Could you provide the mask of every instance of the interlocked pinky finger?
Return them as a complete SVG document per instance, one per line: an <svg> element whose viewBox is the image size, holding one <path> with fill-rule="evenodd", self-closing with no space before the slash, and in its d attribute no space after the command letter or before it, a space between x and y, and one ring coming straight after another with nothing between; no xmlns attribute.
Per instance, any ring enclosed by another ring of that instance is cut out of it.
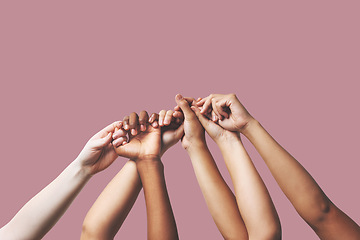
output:
<svg viewBox="0 0 360 240"><path fill-rule="evenodd" d="M173 119L173 115L174 111L170 110L169 109L166 113L164 121L164 125L168 126L172 121Z"/></svg>
<svg viewBox="0 0 360 240"><path fill-rule="evenodd" d="M125 130L129 130L130 129L129 124L129 116L125 116L123 119L123 127Z"/></svg>
<svg viewBox="0 0 360 240"><path fill-rule="evenodd" d="M153 113L150 118L149 121L149 123L153 126L151 127L157 128L159 126L158 122L159 118L159 114L155 113Z"/></svg>
<svg viewBox="0 0 360 240"><path fill-rule="evenodd" d="M140 130L142 131L146 131L146 128L149 117L147 112L145 111L141 111L143 112L140 112L139 118Z"/></svg>
<svg viewBox="0 0 360 240"><path fill-rule="evenodd" d="M127 137L125 136L123 137L122 137L115 139L112 143L115 148L116 148L127 143Z"/></svg>
<svg viewBox="0 0 360 240"><path fill-rule="evenodd" d="M158 122L160 126L163 126L164 124L164 122L166 114L166 110L161 110L159 113L159 117Z"/></svg>
<svg viewBox="0 0 360 240"><path fill-rule="evenodd" d="M203 114L209 111L211 107L212 103L212 100L209 96L209 99L208 97L202 106L201 113Z"/></svg>

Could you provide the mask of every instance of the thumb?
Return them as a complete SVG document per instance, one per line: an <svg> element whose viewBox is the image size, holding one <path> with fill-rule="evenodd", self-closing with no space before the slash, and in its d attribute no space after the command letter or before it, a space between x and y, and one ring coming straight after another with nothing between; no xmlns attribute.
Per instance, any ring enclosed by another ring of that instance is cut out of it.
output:
<svg viewBox="0 0 360 240"><path fill-rule="evenodd" d="M208 131L210 124L213 123L210 119L206 118L202 113L201 115L200 109L196 106L192 106L191 108L192 110L195 114L204 128L205 128L206 131Z"/></svg>
<svg viewBox="0 0 360 240"><path fill-rule="evenodd" d="M106 146L111 143L112 139L112 132L109 132L108 135L103 138L97 139L99 140L95 143L97 143L97 147L102 148Z"/></svg>
<svg viewBox="0 0 360 240"><path fill-rule="evenodd" d="M181 139L183 137L184 133L184 123L183 123L175 130L174 134L176 139Z"/></svg>
<svg viewBox="0 0 360 240"><path fill-rule="evenodd" d="M190 107L189 102L184 99L182 95L178 94L177 94L175 98L176 102L183 112L184 113L185 119L191 117L195 116L194 115L194 114Z"/></svg>
<svg viewBox="0 0 360 240"><path fill-rule="evenodd" d="M217 134L221 128L220 126L204 116L200 111L200 109L196 106L192 106L191 108L195 113L195 114L206 131L213 139L216 138Z"/></svg>

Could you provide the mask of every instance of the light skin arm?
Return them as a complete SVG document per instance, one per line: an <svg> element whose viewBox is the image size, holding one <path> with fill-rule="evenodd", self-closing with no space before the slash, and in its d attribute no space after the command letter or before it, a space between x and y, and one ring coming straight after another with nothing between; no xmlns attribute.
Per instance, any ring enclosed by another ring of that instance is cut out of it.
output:
<svg viewBox="0 0 360 240"><path fill-rule="evenodd" d="M146 125L146 130L139 133L139 129L134 131L135 128L131 128L129 137L130 139L129 143L120 146L115 149L118 155L129 158L135 161L138 172L143 186L147 212L148 235L148 239L178 239L177 229L166 186L164 172L164 167L160 159L162 146L161 133L161 128L152 126L156 124ZM138 115L131 114L129 118L129 123L132 125L138 126Z"/></svg>
<svg viewBox="0 0 360 240"><path fill-rule="evenodd" d="M267 189L245 149L240 139L239 134L226 130L217 124L202 115L198 107L194 106L192 108L207 132L217 144L221 151L233 182L234 186L237 203L242 217L244 221L250 239L281 239L281 225L276 211Z"/></svg>
<svg viewBox="0 0 360 240"><path fill-rule="evenodd" d="M189 154L198 182L209 210L220 232L225 239L248 239L247 231L237 206L235 197L234 195L222 177L210 152L206 144L204 130L194 112L190 109L189 102L191 105L192 99L186 98L183 98L179 95L176 96L176 101L179 107L177 110L180 110L184 113L185 117L184 123L185 135L182 141L183 146Z"/></svg>
<svg viewBox="0 0 360 240"><path fill-rule="evenodd" d="M0 230L0 239L41 239L56 223L64 213L89 179L96 173L108 167L117 157L117 156L111 144L111 135L114 131L116 127L121 127L121 122L115 122L94 135L88 142L77 158L53 181L25 204L9 223Z"/></svg>
<svg viewBox="0 0 360 240"><path fill-rule="evenodd" d="M250 140L262 157L282 190L299 214L314 230L321 239L360 239L360 228L356 223L331 202L316 182L300 163L275 141L272 137L261 125L258 121L253 118L234 95L213 95L200 101L198 105L203 106L202 111L205 114L209 112L210 106L217 109L217 119L219 124L226 128L232 129L242 133Z"/></svg>

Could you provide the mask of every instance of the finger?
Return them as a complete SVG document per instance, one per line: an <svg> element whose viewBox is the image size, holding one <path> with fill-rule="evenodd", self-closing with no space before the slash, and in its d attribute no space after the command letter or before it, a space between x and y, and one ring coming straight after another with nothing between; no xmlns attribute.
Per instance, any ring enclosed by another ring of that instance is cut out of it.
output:
<svg viewBox="0 0 360 240"><path fill-rule="evenodd" d="M129 130L130 129L129 126L129 116L125 116L123 119L123 127L125 130Z"/></svg>
<svg viewBox="0 0 360 240"><path fill-rule="evenodd" d="M159 115L160 114L154 113L153 113L149 119L149 122L150 124L154 122L155 120L158 121Z"/></svg>
<svg viewBox="0 0 360 240"><path fill-rule="evenodd" d="M219 113L225 117L226 118L230 117L229 116L229 113L225 111L227 110L225 109L229 109L228 102L228 100L224 98L216 102L216 105L215 105Z"/></svg>
<svg viewBox="0 0 360 240"><path fill-rule="evenodd" d="M220 115L223 117L228 118L229 116L228 112L226 112L226 107L224 103L223 105L220 101L215 103L215 107ZM223 118L220 119L223 120Z"/></svg>
<svg viewBox="0 0 360 240"><path fill-rule="evenodd" d="M159 126L158 122L159 118L159 114L156 114L156 113L152 115L153 121L151 123L152 127L157 128Z"/></svg>
<svg viewBox="0 0 360 240"><path fill-rule="evenodd" d="M173 114L173 116L176 120L183 121L184 117L183 113L180 111L175 111Z"/></svg>
<svg viewBox="0 0 360 240"><path fill-rule="evenodd" d="M166 113L163 124L168 126L172 121L173 117L173 115L174 111L170 110L169 109Z"/></svg>
<svg viewBox="0 0 360 240"><path fill-rule="evenodd" d="M177 103L180 107L184 114L185 118L185 119L190 118L196 117L193 111L191 109L188 102L179 94L177 94L175 98L175 99Z"/></svg>
<svg viewBox="0 0 360 240"><path fill-rule="evenodd" d="M112 139L112 134L110 131L105 137L98 139L94 141L96 146L99 148L102 148L106 146L111 143Z"/></svg>
<svg viewBox="0 0 360 240"><path fill-rule="evenodd" d="M124 129L120 129L116 131L115 131L112 136L113 138L114 139L115 139L126 136L127 135L127 131L123 130Z"/></svg>
<svg viewBox="0 0 360 240"><path fill-rule="evenodd" d="M129 119L129 127L131 130L131 134L133 135L137 135L137 131L139 123L139 118L137 114L137 113L134 112L130 114Z"/></svg>
<svg viewBox="0 0 360 240"><path fill-rule="evenodd" d="M216 115L216 116L215 120L217 118L218 120L222 120L223 117L222 117L218 111L218 109L216 105L216 102L214 101L212 101L212 107L213 113L217 114ZM213 121L216 122L216 120ZM214 117L213 118L214 120Z"/></svg>
<svg viewBox="0 0 360 240"><path fill-rule="evenodd" d="M122 122L121 121L117 121L110 124L94 135L93 138L95 137L96 138L102 138L106 136L110 133L113 133L114 132L116 128L121 128L122 124Z"/></svg>
<svg viewBox="0 0 360 240"><path fill-rule="evenodd" d="M203 106L206 101L208 98L208 97L204 98L200 98L202 99L198 98L201 99L197 101L196 104L198 106Z"/></svg>
<svg viewBox="0 0 360 240"><path fill-rule="evenodd" d="M197 117L202 125L207 132L210 125L211 124L215 124L215 123L211 121L211 120L207 118L202 114L201 115L200 109L196 106L192 106L191 108L194 112Z"/></svg>
<svg viewBox="0 0 360 240"><path fill-rule="evenodd" d="M196 100L194 98L190 97L184 97L184 98L189 104L193 104L191 103L196 102Z"/></svg>
<svg viewBox="0 0 360 240"><path fill-rule="evenodd" d="M202 106L201 114L202 112L203 114L207 112L211 106L211 101L212 103L210 96L209 99L208 97Z"/></svg>
<svg viewBox="0 0 360 240"><path fill-rule="evenodd" d="M184 124L182 124L175 130L174 135L175 133L175 139L181 139L184 135L185 134L184 131Z"/></svg>
<svg viewBox="0 0 360 240"><path fill-rule="evenodd" d="M213 122L217 122L219 120L217 116L213 110L211 113L211 119Z"/></svg>
<svg viewBox="0 0 360 240"><path fill-rule="evenodd" d="M181 109L178 105L174 107L174 111L180 111Z"/></svg>
<svg viewBox="0 0 360 240"><path fill-rule="evenodd" d="M116 139L112 142L112 143L115 148L119 147L119 146L123 145L124 142L127 142L127 138L125 137L121 137Z"/></svg>
<svg viewBox="0 0 360 240"><path fill-rule="evenodd" d="M158 122L160 126L163 126L164 125L164 121L166 113L166 110L161 110L159 113L159 117Z"/></svg>
<svg viewBox="0 0 360 240"><path fill-rule="evenodd" d="M146 131L146 128L149 117L148 113L145 111L141 111L139 116L140 130L142 131Z"/></svg>

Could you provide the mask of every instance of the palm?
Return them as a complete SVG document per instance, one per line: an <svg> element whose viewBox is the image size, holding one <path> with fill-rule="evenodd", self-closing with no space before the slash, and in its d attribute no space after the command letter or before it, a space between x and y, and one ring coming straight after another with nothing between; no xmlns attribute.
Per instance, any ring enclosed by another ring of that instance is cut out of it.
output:
<svg viewBox="0 0 360 240"><path fill-rule="evenodd" d="M113 146L110 143L109 145L101 149L94 149L90 150L93 151L93 159L97 159L92 163L90 167L92 175L103 170L107 168L118 156L114 150Z"/></svg>
<svg viewBox="0 0 360 240"><path fill-rule="evenodd" d="M115 149L115 151L118 155L132 159L141 158L145 156L160 156L161 142L161 138L160 140L161 133L159 128L153 128L152 126L148 126L147 130L144 132L142 132L135 136L131 136L128 144L122 145Z"/></svg>

